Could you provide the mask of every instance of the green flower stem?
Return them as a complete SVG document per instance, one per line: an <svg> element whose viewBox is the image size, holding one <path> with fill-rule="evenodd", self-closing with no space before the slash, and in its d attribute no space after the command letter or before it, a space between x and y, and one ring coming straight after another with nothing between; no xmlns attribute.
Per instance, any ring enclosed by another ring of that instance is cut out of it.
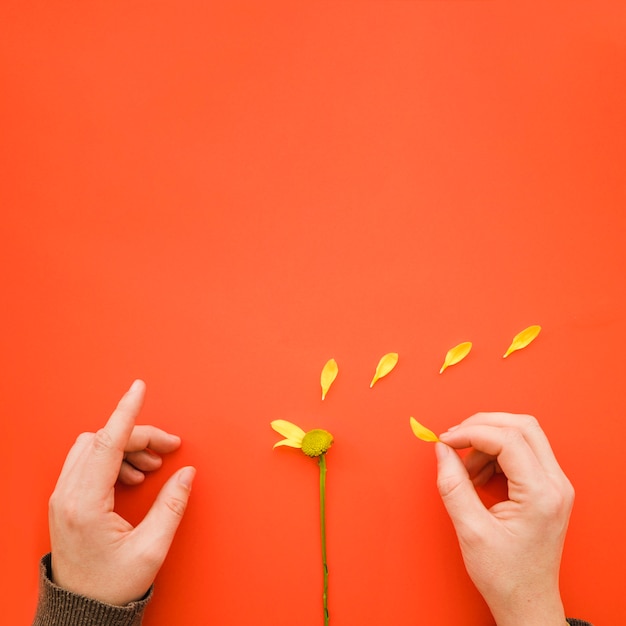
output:
<svg viewBox="0 0 626 626"><path fill-rule="evenodd" d="M325 454L321 454L318 461L320 470L320 519L321 541L322 554L323 576L323 598L324 626L328 626L329 622L328 599L328 570L326 548L326 527L325 504L325 495L326 475L327 469L326 465Z"/></svg>

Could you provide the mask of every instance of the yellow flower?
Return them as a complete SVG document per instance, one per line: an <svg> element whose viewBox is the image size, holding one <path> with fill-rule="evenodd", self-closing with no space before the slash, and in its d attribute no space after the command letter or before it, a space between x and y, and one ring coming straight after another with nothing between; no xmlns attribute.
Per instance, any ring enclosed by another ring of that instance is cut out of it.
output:
<svg viewBox="0 0 626 626"><path fill-rule="evenodd" d="M301 449L303 453L310 457L318 457L326 453L333 443L333 436L327 431L320 429L314 429L305 433L301 428L294 424L285 420L275 420L271 422L271 428L286 438L277 442L273 447L283 446L287 446Z"/></svg>
<svg viewBox="0 0 626 626"><path fill-rule="evenodd" d="M310 457L317 458L320 474L320 528L322 552L323 578L323 589L322 598L324 626L328 626L329 622L328 601L328 578L329 580L326 546L326 505L325 490L327 469L326 464L326 454L333 442L333 436L327 431L320 429L316 429L306 432L296 425L285 420L275 420L271 422L271 427L286 438L274 444L274 448L281 446L287 446L301 449L304 454Z"/></svg>

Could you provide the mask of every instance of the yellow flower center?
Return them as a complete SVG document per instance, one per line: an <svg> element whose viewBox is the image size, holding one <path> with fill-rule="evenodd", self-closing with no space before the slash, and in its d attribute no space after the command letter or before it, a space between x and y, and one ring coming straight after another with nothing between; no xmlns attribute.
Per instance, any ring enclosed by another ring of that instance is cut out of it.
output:
<svg viewBox="0 0 626 626"><path fill-rule="evenodd" d="M315 429L306 433L302 440L302 451L307 455L311 457L317 457L327 452L333 442L333 436L327 431L320 429Z"/></svg>

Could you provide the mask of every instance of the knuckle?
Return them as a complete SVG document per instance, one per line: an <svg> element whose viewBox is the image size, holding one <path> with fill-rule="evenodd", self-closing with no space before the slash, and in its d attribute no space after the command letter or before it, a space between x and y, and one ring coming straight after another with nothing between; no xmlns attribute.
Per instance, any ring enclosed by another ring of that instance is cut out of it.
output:
<svg viewBox="0 0 626 626"><path fill-rule="evenodd" d="M575 490L571 482L565 477L565 481L563 489L563 494L565 505L570 509L572 508L575 498Z"/></svg>
<svg viewBox="0 0 626 626"><path fill-rule="evenodd" d="M74 529L89 525L90 521L90 517L89 512L85 510L78 498L60 496L55 491L49 499L49 516L59 524L67 528Z"/></svg>
<svg viewBox="0 0 626 626"><path fill-rule="evenodd" d="M450 476L441 476L437 478L437 487L440 494L443 499L448 499L460 488L461 484L457 478Z"/></svg>
<svg viewBox="0 0 626 626"><path fill-rule="evenodd" d="M541 429L538 420L534 416L525 414L520 416L522 428L530 430L537 429Z"/></svg>
<svg viewBox="0 0 626 626"><path fill-rule="evenodd" d="M106 429L102 428L97 431L93 436L93 447L96 452L105 452L111 450L114 446L111 436Z"/></svg>
<svg viewBox="0 0 626 626"><path fill-rule="evenodd" d="M522 442L524 438L520 430L516 428L512 427L505 427L503 433L504 440L506 446L516 446Z"/></svg>
<svg viewBox="0 0 626 626"><path fill-rule="evenodd" d="M80 434L79 434L76 440L75 444L81 445L90 443L94 437L95 435L94 433L90 432L84 432Z"/></svg>
<svg viewBox="0 0 626 626"><path fill-rule="evenodd" d="M50 515L54 515L59 509L59 500L58 495L54 492L53 492L48 501L48 508Z"/></svg>
<svg viewBox="0 0 626 626"><path fill-rule="evenodd" d="M165 499L165 504L170 511L174 513L177 517L181 517L184 515L186 507L186 501L180 498L174 496L170 496Z"/></svg>
<svg viewBox="0 0 626 626"><path fill-rule="evenodd" d="M551 488L544 491L543 496L539 500L539 502L543 516L548 519L554 519L567 518L572 508L574 496L574 489L567 480L563 483L554 484Z"/></svg>

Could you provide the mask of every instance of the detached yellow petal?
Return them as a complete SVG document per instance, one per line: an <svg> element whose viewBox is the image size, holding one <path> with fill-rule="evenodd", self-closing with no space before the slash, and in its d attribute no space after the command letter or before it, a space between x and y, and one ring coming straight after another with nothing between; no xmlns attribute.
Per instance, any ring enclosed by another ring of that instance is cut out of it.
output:
<svg viewBox="0 0 626 626"><path fill-rule="evenodd" d="M287 439L296 443L301 443L306 433L299 427L292 423L285 420L279 420L275 420L270 423L271 427L277 432ZM288 444L280 444L284 446Z"/></svg>
<svg viewBox="0 0 626 626"><path fill-rule="evenodd" d="M322 390L322 400L324 400L328 391L330 387L334 381L338 373L338 367L337 363L334 358L330 358L324 366L322 370L321 375L320 381Z"/></svg>
<svg viewBox="0 0 626 626"><path fill-rule="evenodd" d="M541 330L541 326L537 325L533 325L525 329L516 335L503 357L505 358L515 351L526 347L536 338Z"/></svg>
<svg viewBox="0 0 626 626"><path fill-rule="evenodd" d="M414 418L410 416L410 422L411 428L416 437L424 441L431 442L436 442L440 439L435 435L435 433L425 427L421 424Z"/></svg>
<svg viewBox="0 0 626 626"><path fill-rule="evenodd" d="M378 364L376 369L375 374L370 384L371 389L377 381L391 372L395 367L398 362L399 357L398 353L388 353L383 356L380 360Z"/></svg>
<svg viewBox="0 0 626 626"><path fill-rule="evenodd" d="M440 370L440 375L448 367L457 363L464 359L469 353L472 347L472 342L464 342L452 348L447 352L444 362Z"/></svg>

